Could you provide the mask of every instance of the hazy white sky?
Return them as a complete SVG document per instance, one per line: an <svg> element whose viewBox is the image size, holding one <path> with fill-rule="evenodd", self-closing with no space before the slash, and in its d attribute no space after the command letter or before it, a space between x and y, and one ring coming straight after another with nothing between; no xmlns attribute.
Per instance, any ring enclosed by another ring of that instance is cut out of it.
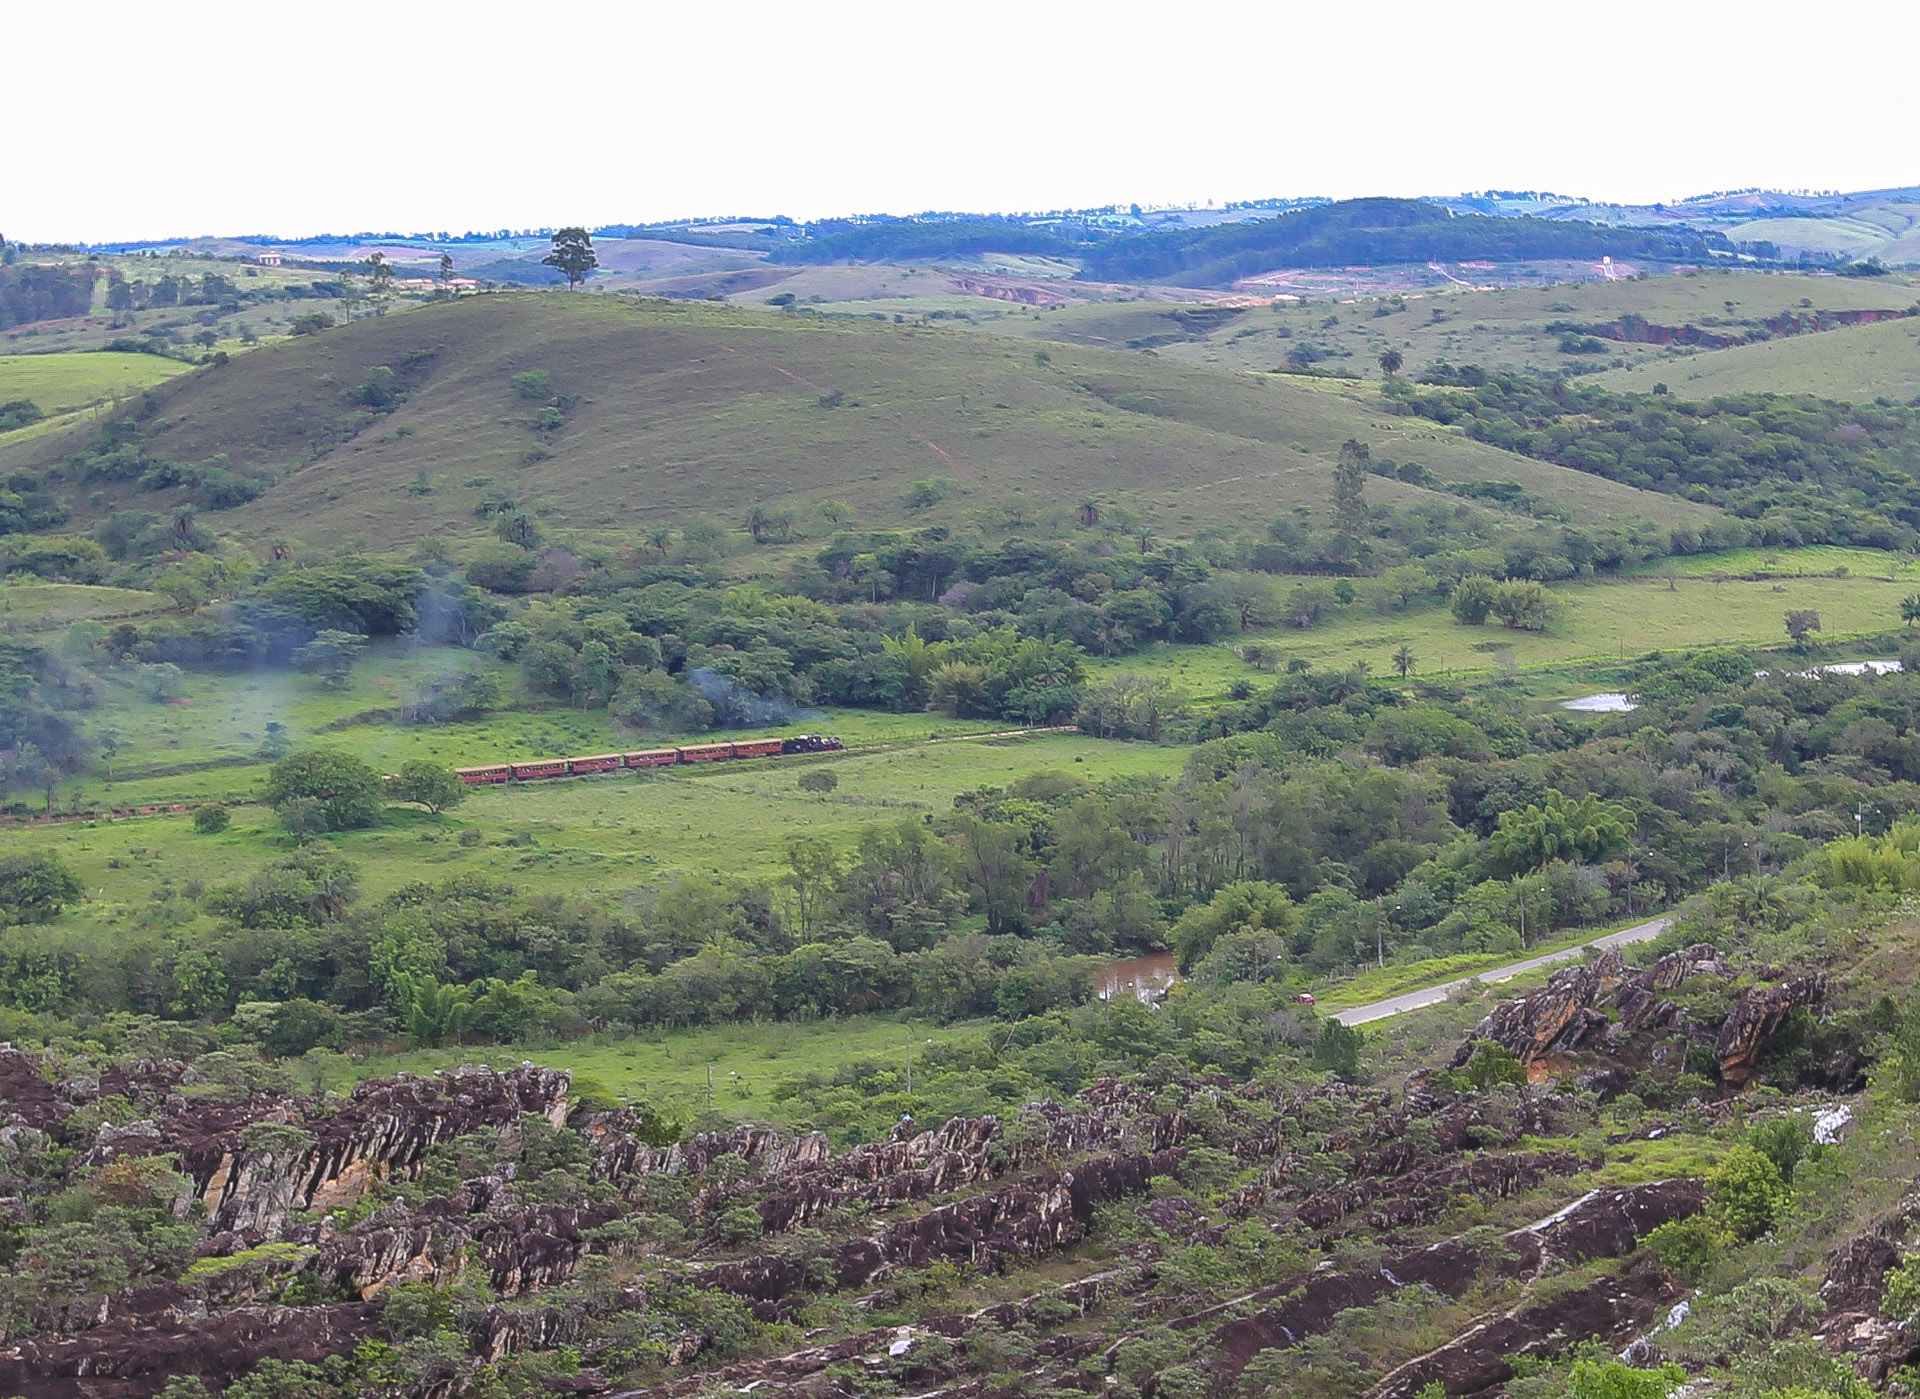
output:
<svg viewBox="0 0 1920 1399"><path fill-rule="evenodd" d="M726 214L811 216L936 208L1010 211L1136 201L1147 204L1294 195L1437 194L1484 188L1540 189L1645 202L1743 186L1854 188L1920 183L1907 67L1920 39L1920 6L1883 0L1823 10L1723 3L1291 3L872 3L544 4L326 8L212 0L184 8L111 0L82 10L21 5L7 18L0 232L17 239L98 241L197 234L496 228Z"/></svg>

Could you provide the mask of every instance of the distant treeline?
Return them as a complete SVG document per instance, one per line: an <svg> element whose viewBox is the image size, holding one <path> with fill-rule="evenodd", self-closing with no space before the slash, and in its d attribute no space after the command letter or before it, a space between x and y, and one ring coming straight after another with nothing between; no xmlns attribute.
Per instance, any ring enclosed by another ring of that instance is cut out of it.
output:
<svg viewBox="0 0 1920 1399"><path fill-rule="evenodd" d="M1624 229L1579 222L1453 214L1439 206L1415 200L1365 199L1324 206L1254 223L1220 225L1208 228L1127 235L1086 250L1083 275L1104 280L1152 281L1195 286L1220 285L1273 268L1464 260L1590 259L1605 256L1665 259L1704 257L1708 246L1699 233Z"/></svg>
<svg viewBox="0 0 1920 1399"><path fill-rule="evenodd" d="M95 273L93 268L46 267L29 265L0 266L0 329L33 322L85 315L91 306Z"/></svg>
<svg viewBox="0 0 1920 1399"><path fill-rule="evenodd" d="M958 219L946 222L885 222L837 228L775 250L773 258L781 262L910 261L993 252L1080 258L1085 278L1214 287L1272 268L1430 261L1623 258L1688 259L1705 257L1709 247L1728 247L1720 235L1614 228L1584 222L1464 215L1419 200L1363 199L1318 206L1255 222L1105 236L1077 225L1062 229L1035 227L1002 218Z"/></svg>
<svg viewBox="0 0 1920 1399"><path fill-rule="evenodd" d="M848 261L912 261L971 255L986 252L1013 253L1055 257L1078 256L1086 250L1086 244L1048 228L1039 228L1002 218L976 218L933 223L899 221L850 226L778 248L771 255L775 262L821 264Z"/></svg>

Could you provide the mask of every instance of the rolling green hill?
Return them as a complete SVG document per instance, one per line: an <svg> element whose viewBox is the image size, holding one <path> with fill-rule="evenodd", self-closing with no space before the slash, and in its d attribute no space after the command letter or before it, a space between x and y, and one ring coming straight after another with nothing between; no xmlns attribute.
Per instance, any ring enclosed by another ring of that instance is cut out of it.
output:
<svg viewBox="0 0 1920 1399"><path fill-rule="evenodd" d="M1706 269L1689 274L1498 290L1453 289L1442 293L1336 304L1325 301L1265 308L1188 307L1148 301L1071 306L1031 319L1006 318L989 329L1103 348L1154 348L1161 357L1224 368L1271 369L1307 345L1320 365L1378 381L1377 354L1390 346L1401 350L1410 372L1436 361L1548 373L1650 365L1630 383L1643 390L1664 379L1678 393L1686 373L1715 357L1684 348L1605 339L1598 354L1570 355L1561 349L1560 324L1600 325L1632 315L1658 326L1696 326L1735 336L1758 331L1776 316L1905 309L1920 291L1905 279L1756 274ZM1789 377L1753 386L1858 399L1861 392L1853 374L1874 368L1870 360L1809 381ZM1822 365L1849 343L1826 332L1773 341L1785 364Z"/></svg>
<svg viewBox="0 0 1920 1399"><path fill-rule="evenodd" d="M1032 343L962 331L741 309L531 292L464 299L271 345L156 389L141 434L146 454L188 464L224 454L233 471L274 473L279 483L221 520L245 536L359 540L381 548L413 543L428 532L476 533L475 504L513 492L555 525L612 532L704 514L734 525L750 504L842 499L868 519L901 519L911 483L938 477L948 498L919 517L934 520L1002 502L1030 509L1094 496L1141 510L1162 529L1254 523L1330 498L1330 460L1343 440L1357 436L1394 461L1419 461L1448 481L1506 480L1588 522L1706 520L1713 511L1515 456L1307 382L1177 365L1135 354L1063 346L1037 353ZM0 447L0 471L53 464L92 440L79 430ZM131 505L161 509L171 498L122 481L74 500L82 515ZM1425 494L1401 481L1377 479L1373 498L1388 503ZM530 398L514 382L530 373L547 377Z"/></svg>
<svg viewBox="0 0 1920 1399"><path fill-rule="evenodd" d="M1680 360L1647 360L1636 366L1609 372L1599 381L1616 390L1646 392L1657 382L1665 382L1673 392L1690 399L1751 392L1804 392L1842 401L1865 402L1884 396L1904 403L1920 395L1920 318L1909 318L1698 353Z"/></svg>
<svg viewBox="0 0 1920 1399"><path fill-rule="evenodd" d="M1487 259L1632 257L1676 260L1703 257L1707 244L1697 233L1617 228L1569 221L1458 215L1425 201L1381 198L1344 201L1252 223L1219 225L1202 229L1134 234L1091 246L1084 252L1085 275L1112 280L1162 282L1187 286L1220 286L1272 268Z"/></svg>

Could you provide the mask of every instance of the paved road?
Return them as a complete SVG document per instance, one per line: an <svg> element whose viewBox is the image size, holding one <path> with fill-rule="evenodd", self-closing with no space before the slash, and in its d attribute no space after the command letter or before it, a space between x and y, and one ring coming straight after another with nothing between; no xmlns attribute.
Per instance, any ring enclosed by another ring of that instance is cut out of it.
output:
<svg viewBox="0 0 1920 1399"><path fill-rule="evenodd" d="M1359 1025L1439 1003L1447 999L1450 992L1473 982L1488 983L1502 982L1524 973L1559 962L1580 959L1587 948L1615 947L1650 940L1658 936L1673 921L1668 917L1661 917L1605 935L1583 944L1498 967L1422 989L1336 1012L1333 1018L1348 1026Z"/></svg>

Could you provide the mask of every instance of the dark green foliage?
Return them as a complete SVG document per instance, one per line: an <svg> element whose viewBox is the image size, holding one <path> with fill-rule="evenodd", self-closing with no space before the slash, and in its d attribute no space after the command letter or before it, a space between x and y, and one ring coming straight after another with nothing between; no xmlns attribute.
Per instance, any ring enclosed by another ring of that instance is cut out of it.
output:
<svg viewBox="0 0 1920 1399"><path fill-rule="evenodd" d="M19 854L0 857L0 915L7 921L33 923L48 921L83 897L84 889L79 880L56 853L45 852L38 854Z"/></svg>
<svg viewBox="0 0 1920 1399"><path fill-rule="evenodd" d="M231 823L231 814L226 806L218 803L206 803L196 808L192 818L195 831L201 834L218 834L226 830Z"/></svg>
<svg viewBox="0 0 1920 1399"><path fill-rule="evenodd" d="M598 264L590 236L583 227L562 228L552 235L552 251L541 260L541 264L555 268L565 276L570 287L580 284Z"/></svg>
<svg viewBox="0 0 1920 1399"><path fill-rule="evenodd" d="M10 431L42 420L46 414L29 400L12 400L0 404L0 432Z"/></svg>
<svg viewBox="0 0 1920 1399"><path fill-rule="evenodd" d="M267 801L284 814L291 804L302 801L317 802L323 830L344 830L366 827L376 822L385 797L380 775L358 759L338 749L315 749L292 755L273 766L267 789Z"/></svg>
<svg viewBox="0 0 1920 1399"><path fill-rule="evenodd" d="M1479 441L1635 486L1681 494L1723 505L1735 516L1712 545L1684 531L1673 536L1674 553L1710 547L1844 543L1880 548L1910 548L1920 527L1920 497L1908 472L1920 447L1920 413L1910 407L1839 404L1809 397L1753 394L1689 403L1667 396L1616 394L1594 385L1440 365L1419 376L1428 389L1392 385L1390 400L1403 411L1458 426Z"/></svg>
<svg viewBox="0 0 1920 1399"><path fill-rule="evenodd" d="M96 272L91 268L10 263L0 267L0 329L39 321L86 315L91 303Z"/></svg>
<svg viewBox="0 0 1920 1399"><path fill-rule="evenodd" d="M390 801L417 803L436 815L463 802L471 790L451 769L427 760L416 759L405 762L387 787L386 797Z"/></svg>
<svg viewBox="0 0 1920 1399"><path fill-rule="evenodd" d="M1743 1143L1734 1147L1709 1177L1714 1217L1739 1239L1751 1240L1769 1231L1789 1197L1789 1189L1775 1160L1754 1146Z"/></svg>
<svg viewBox="0 0 1920 1399"><path fill-rule="evenodd" d="M1360 1082L1360 1057L1365 1041L1364 1031L1345 1026L1335 1019L1329 1018L1323 1021L1313 1043L1312 1062L1314 1067L1328 1072L1344 1082Z"/></svg>
<svg viewBox="0 0 1920 1399"><path fill-rule="evenodd" d="M1463 1076L1474 1088L1483 1090L1498 1086L1522 1086L1528 1081L1525 1067L1511 1051L1492 1041L1482 1041L1477 1044L1462 1071Z"/></svg>

